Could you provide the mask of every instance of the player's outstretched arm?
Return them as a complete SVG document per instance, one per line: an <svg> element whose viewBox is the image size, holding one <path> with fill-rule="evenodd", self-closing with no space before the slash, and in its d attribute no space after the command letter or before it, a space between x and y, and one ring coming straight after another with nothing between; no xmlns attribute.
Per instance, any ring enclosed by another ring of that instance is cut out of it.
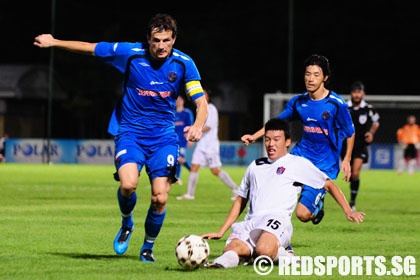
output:
<svg viewBox="0 0 420 280"><path fill-rule="evenodd" d="M218 232L214 232L203 234L201 236L202 238L207 239L220 239L225 233L232 225L237 219L242 212L245 207L246 203L247 203L245 199L239 196L238 196L234 202L233 203L229 213L228 214L222 226L219 230Z"/></svg>
<svg viewBox="0 0 420 280"><path fill-rule="evenodd" d="M49 48L53 47L62 49L73 52L76 52L88 55L94 55L94 50L97 44L98 43L92 43L80 41L59 40L55 38L50 34L42 34L35 37L34 41L34 45L41 48Z"/></svg>
<svg viewBox="0 0 420 280"><path fill-rule="evenodd" d="M254 143L260 138L264 135L265 131L264 127L262 128L253 134L246 134L241 137L241 140L245 146L247 146Z"/></svg>
<svg viewBox="0 0 420 280"><path fill-rule="evenodd" d="M333 197L343 210L346 216L346 219L352 222L359 224L364 221L365 214L366 213L362 212L353 211L350 206L347 200L339 187L331 180L327 180L325 186L324 185L325 188Z"/></svg>

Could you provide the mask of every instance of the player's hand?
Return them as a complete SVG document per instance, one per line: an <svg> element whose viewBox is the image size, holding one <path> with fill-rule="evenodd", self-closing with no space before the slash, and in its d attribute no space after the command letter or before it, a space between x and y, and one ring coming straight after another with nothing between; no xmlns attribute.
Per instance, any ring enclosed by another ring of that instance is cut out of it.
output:
<svg viewBox="0 0 420 280"><path fill-rule="evenodd" d="M53 46L54 38L51 34L43 34L36 36L34 40L34 45L39 47L42 48L48 48Z"/></svg>
<svg viewBox="0 0 420 280"><path fill-rule="evenodd" d="M362 223L366 214L363 212L359 212L353 211L346 215L347 220L351 221L349 222L354 222L358 224Z"/></svg>
<svg viewBox="0 0 420 280"><path fill-rule="evenodd" d="M185 134L186 132L186 139L189 141L193 142L197 142L201 139L202 133L202 129L193 125L194 126L186 126L184 129Z"/></svg>
<svg viewBox="0 0 420 280"><path fill-rule="evenodd" d="M245 146L249 146L247 145L254 143L256 140L253 136L249 134L246 134L242 136L241 139L241 140Z"/></svg>
<svg viewBox="0 0 420 280"><path fill-rule="evenodd" d="M347 161L343 161L342 164L341 170L344 174L343 180L346 180L344 181L349 182L351 178L351 167L349 162Z"/></svg>
<svg viewBox="0 0 420 280"><path fill-rule="evenodd" d="M369 131L365 133L364 137L364 141L369 144L372 143L374 137L372 132Z"/></svg>
<svg viewBox="0 0 420 280"><path fill-rule="evenodd" d="M217 240L221 238L222 238L223 235L219 233L215 232L211 233L209 233L201 235L202 238L205 239L213 239Z"/></svg>

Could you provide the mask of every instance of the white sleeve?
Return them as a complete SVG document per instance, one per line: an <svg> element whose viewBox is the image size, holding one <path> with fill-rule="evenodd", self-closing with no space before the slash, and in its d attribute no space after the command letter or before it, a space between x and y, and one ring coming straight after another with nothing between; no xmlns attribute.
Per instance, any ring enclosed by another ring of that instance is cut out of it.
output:
<svg viewBox="0 0 420 280"><path fill-rule="evenodd" d="M296 182L302 183L302 184L310 186L316 189L322 189L324 186L326 181L329 177L318 168L311 162L305 158L297 156L294 162L294 168L289 169L290 174Z"/></svg>
<svg viewBox="0 0 420 280"><path fill-rule="evenodd" d="M255 165L255 161L253 161L248 167L245 173L239 186L239 189L237 193L239 195L242 197L246 198L249 192L251 186L251 182L253 181L251 177L252 172L251 171Z"/></svg>

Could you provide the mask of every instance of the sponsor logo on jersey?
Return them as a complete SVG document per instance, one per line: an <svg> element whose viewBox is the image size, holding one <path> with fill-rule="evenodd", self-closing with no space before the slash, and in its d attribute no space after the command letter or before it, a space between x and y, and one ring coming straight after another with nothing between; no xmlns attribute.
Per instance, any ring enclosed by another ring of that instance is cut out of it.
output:
<svg viewBox="0 0 420 280"><path fill-rule="evenodd" d="M276 171L276 174L279 175L283 174L285 170L286 169L282 166L283 167L278 167Z"/></svg>
<svg viewBox="0 0 420 280"><path fill-rule="evenodd" d="M328 135L329 134L327 129L322 130L322 128L318 127L304 126L303 129L305 132L312 133L316 133L320 134L325 133L325 135Z"/></svg>
<svg viewBox="0 0 420 280"><path fill-rule="evenodd" d="M176 80L177 76L178 75L174 72L170 72L168 75L168 81L170 82L174 82Z"/></svg>
<svg viewBox="0 0 420 280"><path fill-rule="evenodd" d="M325 120L327 120L331 117L330 112L326 111L325 110L322 114L322 118Z"/></svg>
<svg viewBox="0 0 420 280"><path fill-rule="evenodd" d="M160 97L165 98L171 96L172 92L171 91L167 91L157 92L150 90L145 90L137 88L138 95L145 96L162 96Z"/></svg>

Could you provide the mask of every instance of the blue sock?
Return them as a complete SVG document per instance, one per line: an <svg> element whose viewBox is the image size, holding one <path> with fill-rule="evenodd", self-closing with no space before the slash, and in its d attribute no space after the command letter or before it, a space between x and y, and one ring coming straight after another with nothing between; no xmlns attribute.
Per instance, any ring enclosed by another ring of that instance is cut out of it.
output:
<svg viewBox="0 0 420 280"><path fill-rule="evenodd" d="M117 196L121 213L123 218L122 221L122 225L129 228L132 228L134 224L133 225L132 213L136 204L137 198L137 196L135 192L128 198L122 196L119 187L117 191Z"/></svg>
<svg viewBox="0 0 420 280"><path fill-rule="evenodd" d="M144 226L145 228L145 236L143 245L141 249L142 252L144 249L148 249L152 250L154 245L154 242L158 235L160 231L164 221L166 214L166 208L164 212L160 213L159 213L155 211L150 207L146 218Z"/></svg>
<svg viewBox="0 0 420 280"><path fill-rule="evenodd" d="M176 178L180 179L181 171L181 165L178 163L176 167Z"/></svg>

